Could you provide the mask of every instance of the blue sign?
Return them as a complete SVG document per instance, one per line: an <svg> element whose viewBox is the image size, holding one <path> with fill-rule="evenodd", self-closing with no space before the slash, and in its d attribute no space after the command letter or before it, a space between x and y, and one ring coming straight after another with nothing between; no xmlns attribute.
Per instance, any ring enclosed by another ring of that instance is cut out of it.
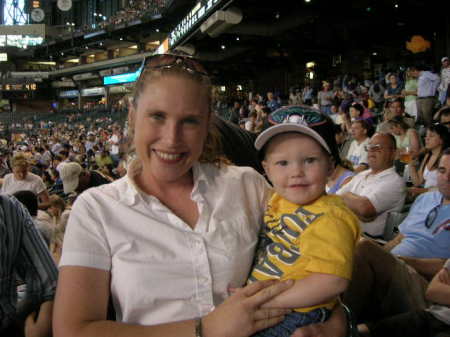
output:
<svg viewBox="0 0 450 337"><path fill-rule="evenodd" d="M104 85L119 84L132 82L136 81L139 77L140 73L140 70L137 71L132 73L128 73L116 75L108 76L104 77Z"/></svg>

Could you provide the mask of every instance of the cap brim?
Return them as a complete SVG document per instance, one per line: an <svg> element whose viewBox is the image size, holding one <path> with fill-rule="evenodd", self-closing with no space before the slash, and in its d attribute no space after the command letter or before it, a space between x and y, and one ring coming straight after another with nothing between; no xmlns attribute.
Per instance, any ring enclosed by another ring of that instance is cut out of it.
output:
<svg viewBox="0 0 450 337"><path fill-rule="evenodd" d="M262 149L267 142L273 137L279 134L290 132L295 132L307 135L311 137L317 141L324 147L327 152L331 154L331 152L328 146L325 141L317 132L310 128L306 126L298 124L290 123L283 123L271 127L262 132L257 138L255 142L255 147L258 151Z"/></svg>

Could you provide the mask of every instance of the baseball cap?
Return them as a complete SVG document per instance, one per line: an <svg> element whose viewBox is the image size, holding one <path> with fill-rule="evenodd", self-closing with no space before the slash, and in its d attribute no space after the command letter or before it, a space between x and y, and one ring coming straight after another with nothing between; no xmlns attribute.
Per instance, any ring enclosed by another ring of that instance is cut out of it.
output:
<svg viewBox="0 0 450 337"><path fill-rule="evenodd" d="M288 106L275 110L269 117L269 122L276 125L270 127L262 132L257 138L255 142L255 146L257 150L261 150L274 136L285 133L292 132L297 132L311 137L317 141L329 154L333 154L324 138L311 127L311 126L329 123L326 117L321 114L320 112L305 106Z"/></svg>
<svg viewBox="0 0 450 337"><path fill-rule="evenodd" d="M68 194L75 191L78 186L80 173L83 171L81 165L75 162L70 162L62 165L59 171L61 179L63 183L64 194Z"/></svg>
<svg viewBox="0 0 450 337"><path fill-rule="evenodd" d="M449 61L449 58L446 56L441 59L441 63L443 63L445 61Z"/></svg>

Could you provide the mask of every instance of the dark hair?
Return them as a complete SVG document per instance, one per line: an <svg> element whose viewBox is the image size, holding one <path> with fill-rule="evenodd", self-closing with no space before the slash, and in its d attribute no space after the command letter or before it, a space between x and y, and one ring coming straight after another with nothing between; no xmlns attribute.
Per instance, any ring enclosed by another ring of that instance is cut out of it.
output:
<svg viewBox="0 0 450 337"><path fill-rule="evenodd" d="M439 118L441 118L443 116L449 116L450 114L450 107L445 107L447 108L442 108L440 112L439 113Z"/></svg>
<svg viewBox="0 0 450 337"><path fill-rule="evenodd" d="M450 147L447 147L447 149L446 147L442 153L442 155L450 155Z"/></svg>
<svg viewBox="0 0 450 337"><path fill-rule="evenodd" d="M22 190L24 191L18 191L13 194L13 196L21 202L27 209L31 216L37 216L38 206L38 200L37 196L34 192L26 190Z"/></svg>
<svg viewBox="0 0 450 337"><path fill-rule="evenodd" d="M362 104L358 103L352 103L350 107L350 108L354 107L353 108L359 111L359 116L361 116L364 112L364 106Z"/></svg>
<svg viewBox="0 0 450 337"><path fill-rule="evenodd" d="M397 98L394 98L390 100L389 101L390 105L391 104L395 102L399 102L400 103L402 108L404 108L404 99L400 97L395 97Z"/></svg>
<svg viewBox="0 0 450 337"><path fill-rule="evenodd" d="M334 124L333 127L336 135L337 134L343 133L343 131L341 125L337 124Z"/></svg>
<svg viewBox="0 0 450 337"><path fill-rule="evenodd" d="M363 129L364 128L366 131L366 133L369 138L374 134L374 129L366 120L362 120L356 120L351 123L359 123Z"/></svg>
<svg viewBox="0 0 450 337"><path fill-rule="evenodd" d="M428 130L433 132L439 135L443 142L442 147L442 149L445 149L450 146L450 136L447 127L442 124L438 123L437 123L430 125L428 128Z"/></svg>

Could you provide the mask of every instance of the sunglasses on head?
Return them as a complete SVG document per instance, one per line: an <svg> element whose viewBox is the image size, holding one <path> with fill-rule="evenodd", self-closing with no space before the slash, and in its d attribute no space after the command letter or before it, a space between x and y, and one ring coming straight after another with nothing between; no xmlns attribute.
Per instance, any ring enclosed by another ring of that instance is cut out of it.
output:
<svg viewBox="0 0 450 337"><path fill-rule="evenodd" d="M153 55L145 59L144 64L144 69L162 70L176 68L182 69L189 73L193 75L208 76L208 74L205 69L197 60L192 57L188 55L169 53L165 54L161 54Z"/></svg>

